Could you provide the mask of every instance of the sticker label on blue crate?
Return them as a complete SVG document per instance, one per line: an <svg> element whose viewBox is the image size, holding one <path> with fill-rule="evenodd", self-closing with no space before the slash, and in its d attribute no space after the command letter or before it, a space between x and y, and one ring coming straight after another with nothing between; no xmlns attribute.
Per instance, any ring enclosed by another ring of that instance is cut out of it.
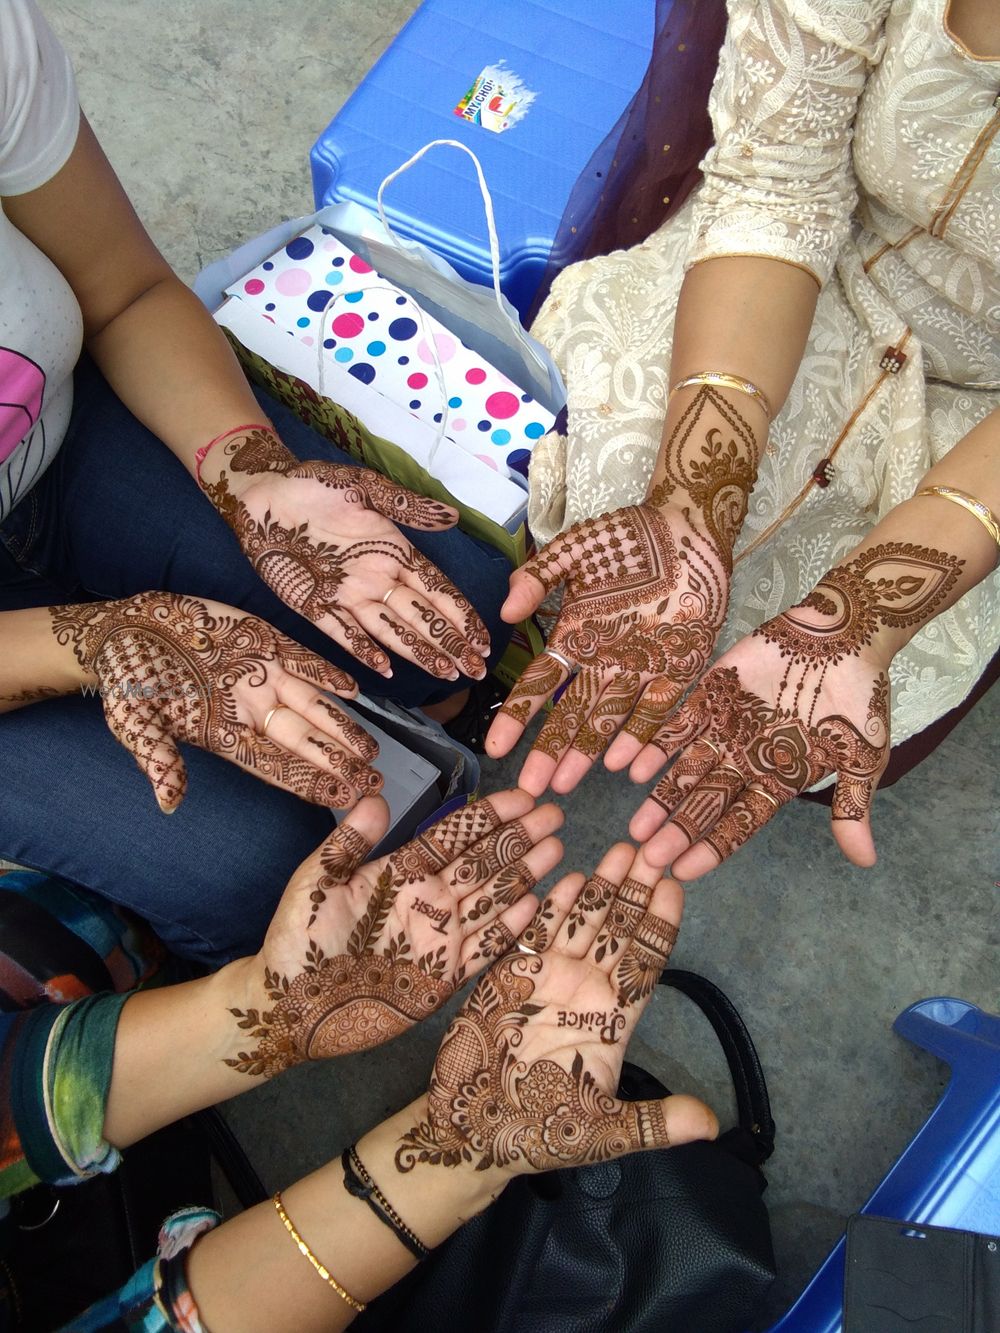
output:
<svg viewBox="0 0 1000 1333"><path fill-rule="evenodd" d="M454 109L456 115L495 133L503 132L513 127L524 117L537 95L527 88L519 76L502 61L495 65L484 68Z"/></svg>

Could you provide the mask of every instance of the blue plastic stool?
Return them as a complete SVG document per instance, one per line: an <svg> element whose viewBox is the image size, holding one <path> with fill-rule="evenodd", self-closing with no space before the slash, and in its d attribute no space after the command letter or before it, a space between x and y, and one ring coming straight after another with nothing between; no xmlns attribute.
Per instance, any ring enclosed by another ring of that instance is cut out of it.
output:
<svg viewBox="0 0 1000 1333"><path fill-rule="evenodd" d="M570 192L592 153L610 131L643 79L652 45L656 0L426 0L313 146L311 160L316 206L351 200L373 210L380 182L428 141L448 137L465 143L479 156L493 197L501 249L501 288L523 317L538 290ZM387 215L401 234L430 246L471 281L492 282L482 203L471 165L459 153L442 148L431 153L386 191ZM503 61L537 97L521 121L500 134L455 116L454 109L483 68ZM595 201L601 184L594 180Z"/></svg>
<svg viewBox="0 0 1000 1333"><path fill-rule="evenodd" d="M909 1007L895 1021L894 1030L951 1066L951 1079L935 1109L860 1211L915 1222L987 1233L1000 1231L1000 1018L955 998L928 998ZM769 1333L837 1333L841 1330L845 1253L843 1237L790 1311Z"/></svg>

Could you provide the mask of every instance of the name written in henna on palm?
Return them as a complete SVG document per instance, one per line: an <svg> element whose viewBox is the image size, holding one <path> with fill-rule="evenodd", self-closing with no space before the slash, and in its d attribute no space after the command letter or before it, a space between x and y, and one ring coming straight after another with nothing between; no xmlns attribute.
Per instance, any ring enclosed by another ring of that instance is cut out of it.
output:
<svg viewBox="0 0 1000 1333"><path fill-rule="evenodd" d="M556 1013L556 1027L578 1030L596 1031L604 1044L617 1044L626 1024L625 1015L618 1009L604 1012L580 1012L561 1010Z"/></svg>
<svg viewBox="0 0 1000 1333"><path fill-rule="evenodd" d="M435 923L433 928L441 934L446 933L444 928L453 915L450 911L434 907L420 898L415 898L412 904L412 910L426 917Z"/></svg>

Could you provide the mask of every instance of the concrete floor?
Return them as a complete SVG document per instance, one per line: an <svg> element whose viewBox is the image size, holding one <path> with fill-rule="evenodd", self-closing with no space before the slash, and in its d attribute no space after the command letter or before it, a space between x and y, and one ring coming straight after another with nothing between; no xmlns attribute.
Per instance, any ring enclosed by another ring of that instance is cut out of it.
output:
<svg viewBox="0 0 1000 1333"><path fill-rule="evenodd" d="M874 822L881 860L872 871L853 870L835 851L823 809L798 802L737 858L691 890L676 962L719 981L743 1011L769 1077L778 1140L767 1193L781 1273L769 1311L780 1315L930 1110L947 1080L947 1069L892 1035L890 1021L908 1003L928 995L952 995L998 1010L1000 690L995 690L920 769L878 798ZM84 107L150 231L183 278L276 221L311 209L307 154L313 140L415 6L411 0L271 0L87 0L41 0L76 62ZM383 1051L295 1073L232 1104L231 1120L272 1189L312 1167L414 1093L427 1074L444 1020L442 1016ZM658 994L629 1053L675 1089L702 1094L726 1120L731 1101L724 1063L706 1023L674 993ZM639 796L631 784L600 771L568 803L566 868L591 869L606 845L623 835ZM522 752L506 764L486 766L485 790L514 781Z"/></svg>

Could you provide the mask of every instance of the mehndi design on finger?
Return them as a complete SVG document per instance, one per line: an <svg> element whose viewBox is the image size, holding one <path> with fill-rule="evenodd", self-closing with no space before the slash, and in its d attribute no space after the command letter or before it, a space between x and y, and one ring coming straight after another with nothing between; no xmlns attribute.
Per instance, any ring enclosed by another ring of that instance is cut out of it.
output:
<svg viewBox="0 0 1000 1333"><path fill-rule="evenodd" d="M623 955L614 968L612 980L617 989L618 1003L625 1008L650 995L657 984L678 937L678 930L676 926L646 911Z"/></svg>
<svg viewBox="0 0 1000 1333"><path fill-rule="evenodd" d="M617 894L618 888L613 882L600 875L595 873L589 879L575 900L566 919L566 935L571 940L578 930L587 924L588 916L595 916L605 911Z"/></svg>
<svg viewBox="0 0 1000 1333"><path fill-rule="evenodd" d="M631 877L627 877L617 891L603 926L597 937L594 955L595 962L600 963L606 958L613 958L622 946L622 942L632 938L644 916L652 893L652 888Z"/></svg>

